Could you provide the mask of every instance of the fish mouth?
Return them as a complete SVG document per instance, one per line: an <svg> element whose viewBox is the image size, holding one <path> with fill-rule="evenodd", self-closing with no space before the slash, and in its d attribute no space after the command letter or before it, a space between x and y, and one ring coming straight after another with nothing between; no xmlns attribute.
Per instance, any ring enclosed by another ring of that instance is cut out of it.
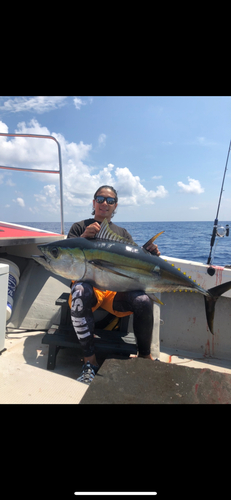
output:
<svg viewBox="0 0 231 500"><path fill-rule="evenodd" d="M49 260L46 254L45 252L44 254L43 247L45 245L38 245L38 247L37 247L40 251L41 253L38 255L31 255L32 258L38 262L42 262L46 263L45 262L49 263Z"/></svg>
<svg viewBox="0 0 231 500"><path fill-rule="evenodd" d="M49 261L45 255L31 255L32 258L39 263L41 263L45 261L45 262L49 264Z"/></svg>
<svg viewBox="0 0 231 500"><path fill-rule="evenodd" d="M46 255L31 255L32 258L37 259L42 259L47 260L45 256Z"/></svg>

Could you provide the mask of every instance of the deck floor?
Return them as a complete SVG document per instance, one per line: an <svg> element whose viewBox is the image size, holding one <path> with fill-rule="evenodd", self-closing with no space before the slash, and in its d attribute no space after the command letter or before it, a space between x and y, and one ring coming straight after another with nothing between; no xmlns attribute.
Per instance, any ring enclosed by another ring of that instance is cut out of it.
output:
<svg viewBox="0 0 231 500"><path fill-rule="evenodd" d="M47 370L48 346L41 343L43 337L45 332L32 331L16 332L7 333L5 344L6 350L0 355L0 404L79 404L88 389L87 385L81 383L76 380L80 373L83 362L80 349L65 348L60 350L57 356L56 367L54 371ZM176 354L172 353L161 352L160 356L160 360L167 363L171 362L178 365L196 368L209 368L219 372L231 374L231 361L226 361L216 360L211 358L207 359L201 358L196 359L188 353L187 357L181 353ZM98 358L100 366L104 363L105 357ZM108 354L106 358L111 358ZM113 354L112 358L117 358ZM130 361L125 359L126 363ZM98 373L100 376L100 369Z"/></svg>
<svg viewBox="0 0 231 500"><path fill-rule="evenodd" d="M41 343L43 337L45 332L27 332L23 333L12 333L7 335L5 346L7 350L3 352L0 358L0 404L75 404L79 402L85 393L88 387L76 380L80 373L83 362L82 363L80 351L71 349L60 350L57 357L56 369L53 371L47 371L48 346Z"/></svg>
<svg viewBox="0 0 231 500"><path fill-rule="evenodd" d="M197 368L192 368L175 364L148 360L138 357L129 360L107 359L102 365L99 376L94 379L88 390L82 399L80 404L189 404L231 404L231 374L223 373L219 373L211 369Z"/></svg>

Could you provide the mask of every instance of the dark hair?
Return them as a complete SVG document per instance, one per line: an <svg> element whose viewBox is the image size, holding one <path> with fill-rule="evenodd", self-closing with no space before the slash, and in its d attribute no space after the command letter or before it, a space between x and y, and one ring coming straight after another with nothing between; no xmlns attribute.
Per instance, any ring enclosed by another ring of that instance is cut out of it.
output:
<svg viewBox="0 0 231 500"><path fill-rule="evenodd" d="M101 189L106 188L112 190L114 192L115 196L116 204L118 201L118 196L117 192L114 187L107 185L102 185L104 186L100 186L97 190L94 195L94 199L96 199L97 196ZM93 207L92 215L95 215L95 210ZM115 213L115 209L114 211L111 217L113 217Z"/></svg>

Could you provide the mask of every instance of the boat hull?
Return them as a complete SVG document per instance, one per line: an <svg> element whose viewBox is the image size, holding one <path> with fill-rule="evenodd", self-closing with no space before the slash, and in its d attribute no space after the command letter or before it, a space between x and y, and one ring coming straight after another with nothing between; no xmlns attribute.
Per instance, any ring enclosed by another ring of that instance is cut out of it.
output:
<svg viewBox="0 0 231 500"><path fill-rule="evenodd" d="M230 290L217 300L214 322L214 335L211 335L206 321L204 303L204 298L200 294L187 292L167 293L161 293L161 300L165 305L160 307L160 316L164 323L160 328L160 350L174 354L181 352L186 355L190 353L196 354L199 357L211 357L223 359L231 359L231 292ZM169 257L163 257L186 273L194 279L204 288L208 289L231 280L231 270L224 267L214 266L215 273L211 277L207 272L209 266L197 262L171 258Z"/></svg>

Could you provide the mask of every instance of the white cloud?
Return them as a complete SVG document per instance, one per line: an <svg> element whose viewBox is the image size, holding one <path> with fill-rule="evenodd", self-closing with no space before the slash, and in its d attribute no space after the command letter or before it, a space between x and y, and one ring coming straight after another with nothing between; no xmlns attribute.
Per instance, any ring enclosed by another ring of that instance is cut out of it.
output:
<svg viewBox="0 0 231 500"><path fill-rule="evenodd" d="M13 198L13 202L17 203L20 207L25 207L25 203L23 199L19 197L15 200Z"/></svg>
<svg viewBox="0 0 231 500"><path fill-rule="evenodd" d="M101 133L98 139L98 143L100 147L105 146L106 140L106 136L107 138L106 134L102 133Z"/></svg>
<svg viewBox="0 0 231 500"><path fill-rule="evenodd" d="M86 100L80 99L82 98L75 97L73 100L74 104L76 108L76 109L80 109L82 105L92 104L93 102L93 98L89 97L86 98Z"/></svg>
<svg viewBox="0 0 231 500"><path fill-rule="evenodd" d="M0 100L2 103L0 106L0 111L7 112L15 113L20 112L34 112L40 114L54 110L66 105L67 103L68 96L19 96L7 98L8 97L1 96ZM91 97L86 100L76 97L74 97L73 102L75 107L79 110L82 105L86 105L87 103L92 104L93 100Z"/></svg>
<svg viewBox="0 0 231 500"><path fill-rule="evenodd" d="M8 133L8 127L4 122L0 121L0 132L3 133ZM0 137L0 142L1 140L3 141L6 139L1 137Z"/></svg>
<svg viewBox="0 0 231 500"><path fill-rule="evenodd" d="M57 190L56 185L45 185L43 189L42 194L35 194L34 196L36 200L40 205L42 207L47 211L50 213L57 213L60 209L60 201L59 192L57 192Z"/></svg>
<svg viewBox="0 0 231 500"><path fill-rule="evenodd" d="M155 193L154 191L155 195L154 197L163 198L167 196L168 195L168 191L165 189L163 185L159 185L161 186L157 186L157 190Z"/></svg>
<svg viewBox="0 0 231 500"><path fill-rule="evenodd" d="M156 180L157 179L161 179L162 177L162 175L156 175L151 178Z"/></svg>
<svg viewBox="0 0 231 500"><path fill-rule="evenodd" d="M180 191L183 192L189 193L200 194L204 192L204 189L201 185L199 181L200 180L191 179L193 178L188 177L189 184L185 184L182 182L181 181L177 182L177 185L181 188Z"/></svg>
<svg viewBox="0 0 231 500"><path fill-rule="evenodd" d="M41 206L45 207L46 205L47 199L45 195L41 194L34 194L34 196L36 200Z"/></svg>
<svg viewBox="0 0 231 500"><path fill-rule="evenodd" d="M115 172L117 178L116 181L116 189L118 189L119 199L120 204L125 205L133 205L154 204L154 199L166 197L168 193L164 186L158 186L156 191L150 190L149 192L142 184L139 176L134 176L130 170L126 167L124 168L117 168Z"/></svg>
<svg viewBox="0 0 231 500"><path fill-rule="evenodd" d="M6 185L7 185L12 187L16 185L11 179L9 179L6 181Z"/></svg>
<svg viewBox="0 0 231 500"><path fill-rule="evenodd" d="M32 119L28 124L22 122L18 123L16 133L35 133L43 135L53 135L59 142L61 146L63 173L63 184L64 206L65 212L73 212L77 207L82 208L91 206L93 195L100 185L107 184L114 186L118 193L120 205L140 206L146 204L155 204L155 199L166 197L168 193L163 185L157 186L156 190L149 190L144 187L139 176L134 176L131 170L127 168L115 168L114 163L108 163L106 167L102 167L95 174L95 169L91 168L88 163L89 155L92 149L92 144L68 142L62 134L53 133L46 127L40 125L36 119ZM58 170L58 151L55 142L47 139L21 138L12 138L0 137L0 164L23 167ZM32 213L50 212L59 214L60 210L59 197L59 176L50 174L36 174L36 180L43 182L43 186L34 195L34 204L28 201ZM0 131L8 132L6 125L0 121ZM17 203L23 207L24 200L17 198ZM29 177L35 175L31 174L21 174Z"/></svg>
<svg viewBox="0 0 231 500"><path fill-rule="evenodd" d="M65 104L66 96L27 96L29 97L22 96L18 96L13 99L7 99L1 107L0 105L0 110L4 111L13 112L20 112L31 111L36 112L40 114L46 112L59 108Z"/></svg>
<svg viewBox="0 0 231 500"><path fill-rule="evenodd" d="M74 104L76 108L76 109L80 109L82 105L86 105L87 103L81 99L76 97L73 100Z"/></svg>
<svg viewBox="0 0 231 500"><path fill-rule="evenodd" d="M57 169L58 163L57 146L54 141L45 139L27 138L22 138L18 137L12 138L1 137L0 138L0 159L1 165L30 168L48 169L53 170ZM47 127L42 127L36 119L32 119L27 126L25 122L18 123L15 133L22 134L32 134L51 135ZM8 129L3 122L0 121L0 132L8 133Z"/></svg>
<svg viewBox="0 0 231 500"><path fill-rule="evenodd" d="M198 207L190 207L190 210L198 210L200 208Z"/></svg>

